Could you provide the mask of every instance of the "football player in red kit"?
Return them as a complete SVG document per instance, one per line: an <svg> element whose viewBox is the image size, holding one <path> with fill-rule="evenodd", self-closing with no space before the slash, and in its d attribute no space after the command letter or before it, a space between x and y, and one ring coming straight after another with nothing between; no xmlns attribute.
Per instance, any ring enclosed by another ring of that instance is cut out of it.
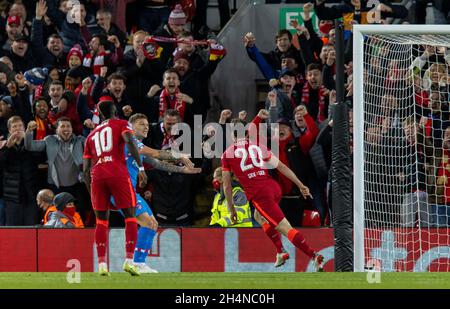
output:
<svg viewBox="0 0 450 309"><path fill-rule="evenodd" d="M126 253L126 259L123 265L123 269L133 275L140 275L133 262L133 257L137 236L137 222L135 215L136 195L130 179L126 164L124 152L124 145L128 146L129 151L136 161L139 167L139 185L144 186L147 180L137 147L134 142L132 130L126 120L117 119L117 110L114 102L106 100L98 103L98 109L103 122L90 133L86 140L83 167L86 185L91 195L92 203L96 216L96 224L95 239L97 250L99 267L98 271L100 275L109 275L106 256L108 240L108 224L111 195L115 199L115 208L122 210L125 217Z"/></svg>
<svg viewBox="0 0 450 309"><path fill-rule="evenodd" d="M317 271L323 271L323 256L317 253L308 246L305 239L302 234L291 226L278 205L282 196L280 186L268 173L268 168L276 168L282 174L291 180L299 189L304 198L312 198L308 188L301 182L293 172L266 148L250 141L247 136L239 138L235 134L233 137L233 144L222 154L222 178L224 191L228 204L229 212L233 220L237 219L236 211L233 204L231 181L231 171L236 176L243 187L248 198L252 202L256 209L268 222L270 226L288 238L292 244L314 260ZM243 122L237 119L232 121L232 125L243 124Z"/></svg>

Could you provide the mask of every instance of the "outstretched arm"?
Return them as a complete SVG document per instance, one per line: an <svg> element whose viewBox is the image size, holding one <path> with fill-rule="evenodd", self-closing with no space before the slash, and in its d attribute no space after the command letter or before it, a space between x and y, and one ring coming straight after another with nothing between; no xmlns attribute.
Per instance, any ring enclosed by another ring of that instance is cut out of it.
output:
<svg viewBox="0 0 450 309"><path fill-rule="evenodd" d="M299 189L302 195L305 199L309 197L309 198L313 198L309 191L309 188L302 183L295 174L292 170L283 163L276 157L272 154L268 162L270 166L275 168L282 174L294 183Z"/></svg>
<svg viewBox="0 0 450 309"><path fill-rule="evenodd" d="M152 157L149 157L145 156L144 158L144 162L151 164L154 168L160 170L172 173L173 173L196 174L201 172L201 168L191 168L184 166L177 166L170 163L164 162Z"/></svg>
<svg viewBox="0 0 450 309"><path fill-rule="evenodd" d="M141 154L147 157L157 158L157 159L165 161L177 162L179 161L189 168L193 168L194 164L185 156L181 155L181 157L176 157L169 151L162 150L158 150L151 148L147 146L145 146L139 150L140 154Z"/></svg>

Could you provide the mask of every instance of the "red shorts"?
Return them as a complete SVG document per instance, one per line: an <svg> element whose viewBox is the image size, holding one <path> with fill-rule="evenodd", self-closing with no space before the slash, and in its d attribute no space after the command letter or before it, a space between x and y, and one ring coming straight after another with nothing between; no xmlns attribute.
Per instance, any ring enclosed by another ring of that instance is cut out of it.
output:
<svg viewBox="0 0 450 309"><path fill-rule="evenodd" d="M252 203L260 214L268 221L271 226L275 227L286 217L282 211L279 206L282 195L280 187L274 180L272 185L264 187L264 190L261 190L251 198Z"/></svg>
<svg viewBox="0 0 450 309"><path fill-rule="evenodd" d="M93 180L91 184L91 196L93 209L99 211L105 211L110 209L112 205L111 202L111 196L114 197L115 204L114 208L120 209L127 208L135 207L136 203L136 194L129 177L119 177L117 178L109 178Z"/></svg>

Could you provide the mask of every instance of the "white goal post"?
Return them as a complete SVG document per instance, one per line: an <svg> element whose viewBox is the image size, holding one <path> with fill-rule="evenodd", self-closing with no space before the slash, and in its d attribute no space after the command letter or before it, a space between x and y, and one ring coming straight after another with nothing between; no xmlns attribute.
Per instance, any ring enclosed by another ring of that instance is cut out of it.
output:
<svg viewBox="0 0 450 309"><path fill-rule="evenodd" d="M380 266L381 271L450 271L449 203L442 202L446 197L438 189L447 188L447 180L442 180L439 168L445 172L446 165L442 166L446 153L444 136L447 125L448 103L450 99L449 91L444 89L450 89L450 25L354 25L353 30L353 128L354 260L354 272L362 272L371 266ZM428 58L424 56L427 47L436 52ZM445 115L440 124L433 115ZM431 144L427 139L431 133Z"/></svg>

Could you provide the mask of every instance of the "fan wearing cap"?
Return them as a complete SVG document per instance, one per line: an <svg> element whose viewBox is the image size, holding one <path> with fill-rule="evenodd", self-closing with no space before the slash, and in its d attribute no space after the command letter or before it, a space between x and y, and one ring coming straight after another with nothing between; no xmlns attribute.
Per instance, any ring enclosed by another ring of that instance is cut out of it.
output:
<svg viewBox="0 0 450 309"><path fill-rule="evenodd" d="M13 42L12 42L10 51L5 54L12 60L13 66L15 72L24 72L35 67L34 60L29 49L29 40L25 35L20 35L15 37Z"/></svg>
<svg viewBox="0 0 450 309"><path fill-rule="evenodd" d="M293 110L299 103L298 99L295 92L293 90L296 83L296 74L292 71L288 69L283 69L280 74L280 80L271 80L270 84L275 88L268 93L265 105L265 109L274 108L277 112L277 118L282 118L290 120L294 119L293 118Z"/></svg>
<svg viewBox="0 0 450 309"><path fill-rule="evenodd" d="M74 197L69 193L63 192L56 195L53 200L53 204L57 210L50 213L50 217L48 221L44 225L45 227L64 228L84 228L83 222L80 216L76 211L75 205L76 201Z"/></svg>
<svg viewBox="0 0 450 309"><path fill-rule="evenodd" d="M157 36L171 38L175 38L179 35L184 31L184 27L186 23L186 15L182 9L181 5L177 4L171 12L167 23L162 25L153 33ZM177 45L176 43L166 42L158 42L158 45L163 48L160 60L164 65L167 64L173 53Z"/></svg>
<svg viewBox="0 0 450 309"><path fill-rule="evenodd" d="M24 27L22 25L20 17L16 15L11 15L7 17L6 28L6 33L8 38L2 48L6 51L10 50L10 48L14 39L20 35L22 35Z"/></svg>

